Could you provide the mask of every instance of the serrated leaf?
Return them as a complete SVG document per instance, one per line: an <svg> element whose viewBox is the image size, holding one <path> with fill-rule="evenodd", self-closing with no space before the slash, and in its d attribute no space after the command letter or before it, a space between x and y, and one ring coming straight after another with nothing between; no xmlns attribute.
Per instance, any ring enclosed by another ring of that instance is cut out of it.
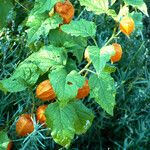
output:
<svg viewBox="0 0 150 150"><path fill-rule="evenodd" d="M48 106L45 113L47 119L46 120L47 127L51 128L52 131L51 134L55 142L59 144L64 147L68 148L70 145L70 144L76 133L79 134L85 133L91 125L94 117L93 113L87 108L79 101L78 101L67 104L65 107L61 107L60 108L59 103L56 102L48 105Z"/></svg>
<svg viewBox="0 0 150 150"><path fill-rule="evenodd" d="M71 21L71 23L66 25L61 26L62 31L63 31L68 34L71 34L73 36L90 37L91 35L91 37L95 36L96 32L96 24L94 22L88 21L84 19L82 19L78 21Z"/></svg>
<svg viewBox="0 0 150 150"><path fill-rule="evenodd" d="M88 130L91 125L94 118L94 116L91 110L90 110L86 107L83 105L81 101L77 102L76 102L72 105L74 105L74 109L76 113L75 119L75 123L74 126L75 124L75 128L76 134L77 134L79 135L84 133Z"/></svg>
<svg viewBox="0 0 150 150"><path fill-rule="evenodd" d="M3 86L6 90L7 89L8 92L19 92L25 90L27 87L27 85L21 81L15 78L9 77L11 78L5 79L4 79L1 81L0 82ZM0 88L0 90L4 91L3 90L3 89Z"/></svg>
<svg viewBox="0 0 150 150"><path fill-rule="evenodd" d="M3 129L1 132L0 130L0 150L6 150L9 142L9 139L7 135L7 131L6 133Z"/></svg>
<svg viewBox="0 0 150 150"><path fill-rule="evenodd" d="M137 1L133 0L124 0L124 2L128 5L130 5L137 8L141 11L146 15L149 16L148 14L147 7L143 0L135 0Z"/></svg>
<svg viewBox="0 0 150 150"><path fill-rule="evenodd" d="M51 29L55 29L56 28L60 26L58 25L62 23L62 18L60 18L58 14L53 15L51 18L44 14L40 14L39 16L39 14L35 15L36 14L32 14L30 15L29 15L26 25L30 27L29 28L27 31L28 37L28 44L29 44L36 41L36 40L40 39L41 36L46 37Z"/></svg>
<svg viewBox="0 0 150 150"><path fill-rule="evenodd" d="M53 8L56 3L61 1L63 0L41 0L43 1L39 0L35 0L35 5L32 11L32 13L38 14L43 13L47 11L49 11Z"/></svg>
<svg viewBox="0 0 150 150"><path fill-rule="evenodd" d="M37 66L31 63L25 63L18 66L18 67L10 78L2 80L3 81L0 81L4 88L5 88L10 92L18 92L24 90L28 87L34 85L39 77L38 69Z"/></svg>
<svg viewBox="0 0 150 150"><path fill-rule="evenodd" d="M62 66L66 64L67 56L65 49L60 47L56 47L52 45L48 45L50 46L43 46L39 51L34 53L25 60L27 62L31 62L37 65L39 69L41 74L42 74L46 73L52 66L54 68L56 66L62 65Z"/></svg>
<svg viewBox="0 0 150 150"><path fill-rule="evenodd" d="M64 47L68 50L66 51L69 52L73 53L74 57L75 55L79 63L82 61L84 50L87 44L87 38L79 37L72 36L63 32L60 31L56 29L57 30L51 30L49 36L49 40L51 43L52 44L59 47L60 45L60 47Z"/></svg>
<svg viewBox="0 0 150 150"><path fill-rule="evenodd" d="M87 7L85 8L89 11L93 11L95 14L99 15L103 13L107 13L107 12L109 9L109 0L79 0L81 5ZM113 5L115 2L115 0L112 0L110 3L110 5Z"/></svg>
<svg viewBox="0 0 150 150"><path fill-rule="evenodd" d="M102 73L98 76L94 75L90 77L89 82L90 87L91 89L90 93L90 97L95 99L95 100L105 111L111 115L113 115L113 111L115 104L115 94L116 94L115 90L114 81L112 77L109 75L111 74L105 73L104 72Z"/></svg>
<svg viewBox="0 0 150 150"><path fill-rule="evenodd" d="M49 46L45 46L41 48L39 52L36 52L32 54L26 59L21 63L19 65L14 72L10 78L2 80L0 82L2 85L0 88L0 90L3 90L3 88L7 89L7 91L12 92L17 92L22 91L29 87L34 85L38 79L40 75L42 75L47 72L50 68L53 69L57 66L62 66L66 64L67 56L63 48L58 48L51 45Z"/></svg>
<svg viewBox="0 0 150 150"><path fill-rule="evenodd" d="M13 7L12 1L10 0L0 0L0 30L2 28L6 25L7 21L7 16L8 16L10 11Z"/></svg>
<svg viewBox="0 0 150 150"><path fill-rule="evenodd" d="M96 46L88 46L87 49L88 53L89 51L90 58L92 61L92 63L95 69L97 74L100 74L101 72L104 68L106 64L115 53L114 48L112 45L103 47L100 49Z"/></svg>
<svg viewBox="0 0 150 150"><path fill-rule="evenodd" d="M49 75L49 78L55 92L58 99L62 104L63 105L65 105L70 100L76 98L77 93L78 89L82 87L85 82L84 76L83 78L82 76L77 73L79 72L73 71L72 71L68 74L66 70L64 68L60 68L60 69L53 70ZM59 83L59 87L58 85Z"/></svg>

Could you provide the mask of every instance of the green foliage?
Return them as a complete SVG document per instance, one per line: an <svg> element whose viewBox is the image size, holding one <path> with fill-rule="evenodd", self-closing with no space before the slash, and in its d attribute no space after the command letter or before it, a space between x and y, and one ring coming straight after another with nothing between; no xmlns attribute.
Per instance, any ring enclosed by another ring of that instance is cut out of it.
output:
<svg viewBox="0 0 150 150"><path fill-rule="evenodd" d="M46 110L47 126L52 129L51 134L55 142L67 148L69 147L71 142L74 137L74 134L82 134L86 132L91 125L93 120L94 116L91 111L82 104L82 102L73 102L63 107L60 107L59 103L55 102L55 103L49 105L47 109Z"/></svg>
<svg viewBox="0 0 150 150"><path fill-rule="evenodd" d="M100 49L99 48L95 46L91 46L87 47L87 49L89 53L91 60L93 63L94 68L95 68L97 74L100 75L104 68L106 64L110 59L110 57L114 55L115 51L114 52L114 48L111 44L110 46L102 47L104 48Z"/></svg>
<svg viewBox="0 0 150 150"><path fill-rule="evenodd" d="M78 73L78 72L73 70L68 74L66 70L64 68L60 68L60 69L53 70L49 75L49 78L54 90L56 93L58 101L63 105L67 103L68 103L68 101L73 99L76 98L77 93L79 88L80 88L84 85L85 81L84 77L83 77L79 74ZM58 85L59 83L59 87Z"/></svg>
<svg viewBox="0 0 150 150"><path fill-rule="evenodd" d="M131 15L134 21L135 25L135 29L136 33L137 33L141 32L143 28L142 17L142 13L138 12L140 13L136 12L132 12L134 13L131 13Z"/></svg>
<svg viewBox="0 0 150 150"><path fill-rule="evenodd" d="M57 2L63 1L65 0L42 0L44 1L39 0L35 0L35 5L32 11L31 12L35 14L41 14L47 11L50 11L54 6Z"/></svg>
<svg viewBox="0 0 150 150"><path fill-rule="evenodd" d="M0 130L0 149L2 150L6 150L9 142L9 139L7 135L7 132L2 130L1 132Z"/></svg>
<svg viewBox="0 0 150 150"><path fill-rule="evenodd" d="M95 98L96 102L108 113L111 115L113 115L113 109L115 105L115 90L114 81L112 77L107 73L102 73L98 76L94 75L90 77L89 83L91 88L90 96L91 98Z"/></svg>
<svg viewBox="0 0 150 150"><path fill-rule="evenodd" d="M39 40L41 36L46 37L51 29L54 29L60 26L58 25L62 23L62 20L57 14L50 18L46 18L48 17L45 15L41 15L37 14L35 15L30 15L26 24L26 25L30 27L27 31L28 35L28 42L29 44L36 41L37 40Z"/></svg>
<svg viewBox="0 0 150 150"><path fill-rule="evenodd" d="M142 29L146 30L142 23L143 14L139 12L135 12L134 9L127 10L128 6L123 7L121 12L118 7L123 4L122 1L111 0L87 0L80 0L80 4L85 7L84 11L77 1L72 4L76 7L75 20L70 23L62 26L62 19L59 15L55 13L50 17L48 12L52 11L55 4L59 0L35 0L34 7L32 10L30 5L34 1L15 2L14 10L18 8L25 10L27 15L22 18L22 14L17 14L18 18L12 19L12 25L9 25L10 29L0 31L0 80L0 89L4 92L14 92L6 95L0 93L0 128L5 128L9 129L9 137L14 140L14 145L13 149L59 149L58 144L67 148L73 143L72 149L92 149L94 144L95 149L137 149L143 147L143 149L150 144L148 140L150 136L148 131L149 125L149 110L148 106L149 92L148 67L149 63L148 58L149 52L147 52L146 43L142 43L145 39L142 34ZM44 104L35 97L35 90L37 83L49 78L57 97L54 103L45 102L48 106L46 112L47 128L43 129L43 126L38 124L33 116L35 128L34 132L23 138L16 137L15 127L16 119L21 113L30 113L34 115L38 106ZM135 32L131 35L129 39L123 35L119 35L118 21L125 15L132 16L135 22ZM114 53L114 49L110 44L114 42L120 43L123 48L123 57L121 62L113 65L108 62ZM87 79L89 79L90 92L90 96L80 101L76 100L77 90L82 87ZM144 1L131 1L125 0L126 4L138 9L147 15L147 9ZM86 62L83 58L83 54L86 48L89 53L92 62ZM23 23L18 26L18 22L26 21L26 27ZM27 33L28 38L22 34ZM51 135L46 131L50 129ZM82 134L88 132L81 136L74 136Z"/></svg>
<svg viewBox="0 0 150 150"><path fill-rule="evenodd" d="M51 45L49 46L45 46L40 49L41 50L32 54L19 65L16 69L11 77L7 79L0 81L2 85L0 88L2 88L2 90L7 89L7 91L12 92L18 92L24 90L29 87L34 85L37 81L40 75L42 75L48 71L50 69L54 69L56 65L57 66L66 64L66 54L63 48L57 48Z"/></svg>
<svg viewBox="0 0 150 150"><path fill-rule="evenodd" d="M87 44L87 39L79 36L78 37L72 36L63 32L62 32L58 30L51 30L49 35L49 39L51 44L56 46L59 47L65 47L63 48L67 49L68 53L70 52L71 53L76 57L79 63L81 63L81 62L83 58L82 55L83 57L84 50Z"/></svg>
<svg viewBox="0 0 150 150"><path fill-rule="evenodd" d="M73 36L90 37L91 35L91 37L95 35L96 31L96 24L95 26L94 22L90 22L83 19L82 19L78 21L72 21L70 24L61 26L62 31L63 31L68 34L71 34Z"/></svg>
<svg viewBox="0 0 150 150"><path fill-rule="evenodd" d="M35 84L39 76L38 72L37 74L38 69L37 66L31 63L27 63L29 64L23 64L18 67L10 78L3 80L1 82L3 86L4 87L8 90L6 91L13 92L17 92L25 90L26 88L30 86Z"/></svg>
<svg viewBox="0 0 150 150"><path fill-rule="evenodd" d="M146 15L149 16L147 11L147 7L143 0L135 0L137 1L133 0L124 0L127 5L130 5L137 8L141 11Z"/></svg>
<svg viewBox="0 0 150 150"><path fill-rule="evenodd" d="M86 9L90 11L92 11L96 14L98 15L104 13L106 13L106 15L109 9L109 0L96 0L98 1L92 0L80 0L80 4L83 6L86 6ZM113 5L114 4L116 0L111 0L111 5Z"/></svg>
<svg viewBox="0 0 150 150"><path fill-rule="evenodd" d="M6 26L7 22L7 18L9 14L9 13L13 7L13 5L11 1L12 0L0 0L0 15L1 13L0 18L0 29Z"/></svg>

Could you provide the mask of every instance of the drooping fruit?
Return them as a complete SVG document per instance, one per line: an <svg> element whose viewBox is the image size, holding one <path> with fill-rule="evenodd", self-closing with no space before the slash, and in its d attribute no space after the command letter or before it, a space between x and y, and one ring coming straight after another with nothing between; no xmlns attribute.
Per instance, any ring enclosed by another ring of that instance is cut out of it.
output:
<svg viewBox="0 0 150 150"><path fill-rule="evenodd" d="M12 141L11 141L8 143L7 150L11 150L13 145Z"/></svg>
<svg viewBox="0 0 150 150"><path fill-rule="evenodd" d="M114 63L115 62L117 62L121 59L122 55L122 49L120 44L115 43L111 44L113 45L115 51L115 55L111 57L111 61Z"/></svg>
<svg viewBox="0 0 150 150"><path fill-rule="evenodd" d="M41 124L45 124L46 120L45 114L44 114L46 109L48 105L43 105L39 106L36 112L37 122L38 120Z"/></svg>
<svg viewBox="0 0 150 150"><path fill-rule="evenodd" d="M82 88L78 89L77 97L75 98L79 99L86 98L84 97L88 96L89 92L90 92L90 88L88 84L88 80L86 80L86 81Z"/></svg>
<svg viewBox="0 0 150 150"><path fill-rule="evenodd" d="M33 132L34 128L33 122L31 118L31 115L29 114L22 114L19 118L17 122L16 123L16 133L20 136L25 136L30 133Z"/></svg>
<svg viewBox="0 0 150 150"><path fill-rule="evenodd" d="M65 0L65 2L57 2L54 8L54 12L58 13L63 19L63 23L65 24L69 24L70 22L74 16L74 8L72 4L69 0Z"/></svg>
<svg viewBox="0 0 150 150"><path fill-rule="evenodd" d="M125 34L125 35L129 35L133 32L134 28L134 20L130 17L123 17L121 21L120 22L120 28L121 32Z"/></svg>
<svg viewBox="0 0 150 150"><path fill-rule="evenodd" d="M36 91L36 97L42 100L43 101L50 101L54 99L55 99L56 96L51 84L50 85L50 81L48 80L46 80L42 82L37 86Z"/></svg>

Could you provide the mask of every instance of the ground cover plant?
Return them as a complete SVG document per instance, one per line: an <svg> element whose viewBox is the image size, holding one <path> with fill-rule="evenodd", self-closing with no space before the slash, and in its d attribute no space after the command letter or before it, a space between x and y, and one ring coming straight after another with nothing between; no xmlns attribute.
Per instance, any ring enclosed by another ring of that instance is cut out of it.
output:
<svg viewBox="0 0 150 150"><path fill-rule="evenodd" d="M149 34L149 18L147 6L143 0L125 0L121 1L111 0L81 0L77 1L61 0L41 0L11 1L0 0L0 10L1 14L0 21L0 58L1 62L0 71L0 97L1 101L0 110L0 148L3 149L66 149L148 149L150 135L149 94L150 90L149 83L149 42L148 38ZM145 20L145 26L142 24Z"/></svg>

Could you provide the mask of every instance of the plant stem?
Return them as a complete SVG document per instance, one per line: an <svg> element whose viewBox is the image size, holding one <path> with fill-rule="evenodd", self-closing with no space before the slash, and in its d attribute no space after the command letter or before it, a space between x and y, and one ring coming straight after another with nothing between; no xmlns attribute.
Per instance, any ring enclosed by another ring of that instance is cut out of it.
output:
<svg viewBox="0 0 150 150"><path fill-rule="evenodd" d="M104 46L107 46L114 38L118 36L121 32L120 29L116 34L116 31L117 27L116 27L113 32L112 36L110 38L105 44Z"/></svg>
<svg viewBox="0 0 150 150"><path fill-rule="evenodd" d="M79 20L82 15L86 9L84 8L76 19L77 20Z"/></svg>
<svg viewBox="0 0 150 150"><path fill-rule="evenodd" d="M85 71L90 72L94 74L95 74L97 73L89 69L85 69Z"/></svg>
<svg viewBox="0 0 150 150"><path fill-rule="evenodd" d="M92 41L93 40L95 45L98 47L98 45L95 39L95 38L92 37Z"/></svg>
<svg viewBox="0 0 150 150"><path fill-rule="evenodd" d="M19 1L15 0L16 4L17 3L27 11L29 11L27 8L22 5Z"/></svg>
<svg viewBox="0 0 150 150"><path fill-rule="evenodd" d="M91 65L92 61L89 61L87 65L81 70L80 69L79 74L81 74Z"/></svg>

